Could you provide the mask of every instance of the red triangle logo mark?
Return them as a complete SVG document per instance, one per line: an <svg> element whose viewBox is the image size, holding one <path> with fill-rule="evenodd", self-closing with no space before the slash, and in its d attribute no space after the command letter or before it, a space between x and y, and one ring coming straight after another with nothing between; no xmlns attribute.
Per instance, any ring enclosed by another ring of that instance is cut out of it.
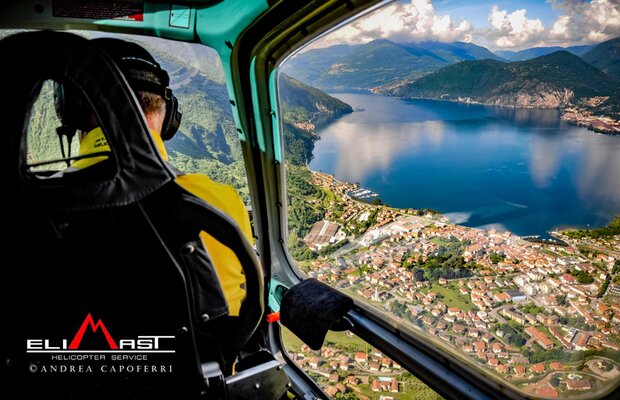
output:
<svg viewBox="0 0 620 400"><path fill-rule="evenodd" d="M95 325L93 318L90 313L89 313L83 322L81 326L75 336L70 343L69 348L73 350L78 349L86 330L90 325L90 327L94 334L100 328L107 341L110 348L114 350L119 348L114 340L109 333L100 318Z"/></svg>

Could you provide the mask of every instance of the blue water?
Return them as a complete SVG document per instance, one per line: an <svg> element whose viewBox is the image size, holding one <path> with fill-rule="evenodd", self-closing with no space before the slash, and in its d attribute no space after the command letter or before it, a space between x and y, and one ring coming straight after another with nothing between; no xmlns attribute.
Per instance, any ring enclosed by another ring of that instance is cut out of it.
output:
<svg viewBox="0 0 620 400"><path fill-rule="evenodd" d="M379 194L383 202L395 207L432 208L440 211L453 221L467 226L507 230L519 235L540 235L546 238L548 230L570 226L581 227L606 225L620 210L620 136L603 135L565 124L556 110L521 110L425 100L405 100L364 93L330 93L352 106L355 111L319 129L320 139L316 144L310 169L334 174L338 180L359 183Z"/></svg>

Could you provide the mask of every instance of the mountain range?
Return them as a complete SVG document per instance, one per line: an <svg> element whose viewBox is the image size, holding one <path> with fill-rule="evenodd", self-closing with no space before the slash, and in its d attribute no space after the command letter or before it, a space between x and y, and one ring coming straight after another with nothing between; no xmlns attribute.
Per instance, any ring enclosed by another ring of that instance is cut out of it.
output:
<svg viewBox="0 0 620 400"><path fill-rule="evenodd" d="M498 51L494 53L483 47L472 43L456 42L451 43L433 42L399 43L384 39L378 39L364 44L354 45L341 44L324 48L312 49L295 55L282 66L282 71L306 84L328 91L358 89L382 92L393 92L400 87L410 84L426 75L459 62L481 60L493 60L508 63L518 61L525 61L551 54L558 51L565 51L582 58L591 64L601 69L613 78L620 79L620 61L619 38L596 45L589 45L564 47L538 47L517 51Z"/></svg>
<svg viewBox="0 0 620 400"><path fill-rule="evenodd" d="M491 60L464 61L441 69L417 80L387 92L391 95L410 98L425 98L482 103L486 104L519 107L550 108L561 108L585 98L600 96L612 96L618 92L620 83L589 63L567 51L557 51L544 56L525 61L507 63Z"/></svg>
<svg viewBox="0 0 620 400"><path fill-rule="evenodd" d="M359 45L338 45L297 54L281 67L279 82L280 112L282 116L286 155L289 161L302 165L311 159L317 127L345 113L352 112L351 107L316 88L329 89L374 89L384 94L408 97L422 97L515 106L562 107L572 102L594 97L603 99L596 102L595 110L603 110L610 115L619 112L620 62L620 37L590 48L569 48L574 53L586 51L581 58L567 51L558 51L525 61L510 62L485 48L471 43L448 43L428 42L403 44L382 39ZM179 134L167 145L172 161L184 171L209 173L216 180L232 184L243 193L247 191L239 142L221 67L213 50L201 46L171 45L162 40L142 38L141 43L150 50L170 73L172 87L183 106L183 122ZM35 114L31 126L38 136L31 141L34 160L49 159L46 149L57 149L53 108L44 104L35 104ZM550 50L538 48L517 56L522 57ZM51 100L51 93L41 93L41 99ZM49 142L41 132L51 131Z"/></svg>
<svg viewBox="0 0 620 400"><path fill-rule="evenodd" d="M499 51L494 53L483 47L464 42L444 43L436 42L402 43L381 39L358 45L341 45L309 50L293 57L281 68L288 74L303 82L327 91L359 89L372 91L380 94L411 98L427 98L517 107L556 108L579 107L578 113L587 119L588 115L609 116L616 120L620 120L620 37L595 45L560 47L538 47L517 51Z"/></svg>
<svg viewBox="0 0 620 400"><path fill-rule="evenodd" d="M403 80L412 81L426 74L459 61L485 59L502 60L501 58L483 47L470 43L459 42L449 43L431 42L409 43L398 43L385 39L379 39L360 45L340 45L319 49L313 49L297 55L287 61L283 67L284 72L305 83L323 90L346 89L369 89Z"/></svg>
<svg viewBox="0 0 620 400"><path fill-rule="evenodd" d="M582 56L596 46L594 45L584 45L580 46L561 47L559 46L543 47L539 47L531 48L519 51L500 50L494 53L508 61L524 61L546 55L558 51L567 51L578 56Z"/></svg>

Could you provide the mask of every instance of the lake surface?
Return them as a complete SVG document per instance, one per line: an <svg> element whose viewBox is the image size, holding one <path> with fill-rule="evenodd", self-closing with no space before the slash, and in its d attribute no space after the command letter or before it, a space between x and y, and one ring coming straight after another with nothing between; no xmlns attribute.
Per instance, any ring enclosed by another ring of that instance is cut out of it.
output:
<svg viewBox="0 0 620 400"><path fill-rule="evenodd" d="M318 130L321 138L316 144L310 169L334 174L338 180L359 183L379 194L383 202L395 207L439 210L454 222L467 226L508 230L519 235L540 235L546 238L548 230L570 226L582 227L606 225L620 210L620 136L602 135L561 122L558 110L522 110L426 100L405 100L364 93L329 93L354 107L355 111Z"/></svg>

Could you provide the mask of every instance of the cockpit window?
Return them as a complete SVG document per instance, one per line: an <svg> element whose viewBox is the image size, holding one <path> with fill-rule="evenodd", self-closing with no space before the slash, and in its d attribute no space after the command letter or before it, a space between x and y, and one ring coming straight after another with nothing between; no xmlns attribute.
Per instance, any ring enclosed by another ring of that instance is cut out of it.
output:
<svg viewBox="0 0 620 400"><path fill-rule="evenodd" d="M533 397L598 397L620 384L620 229L620 76L616 67L620 28L614 19L620 8L611 2L558 3L526 2L518 7L479 2L472 6L431 0L393 3L324 36L297 52L281 66L278 80L286 165L289 254L303 273L335 287L380 313L401 319L415 335L464 360L476 370ZM369 375L373 381L401 373L380 365L371 372L365 364L351 362L351 371L329 370L338 375ZM389 392L382 387L377 392L388 397Z"/></svg>
<svg viewBox="0 0 620 400"><path fill-rule="evenodd" d="M75 132L62 131L62 125L55 107L54 87L56 83L52 80L46 80L43 84L31 112L27 136L27 161L33 171L60 171L68 167L68 161L50 162L54 160L59 160L78 155L79 149L79 142ZM65 133L73 136L70 141Z"/></svg>
<svg viewBox="0 0 620 400"><path fill-rule="evenodd" d="M168 73L170 77L170 88L178 100L182 114L181 124L176 134L171 140L164 142L169 162L184 173L205 173L215 181L231 185L238 191L246 205L250 205L249 192L238 134L235 126L224 80L224 74L218 54L212 49L202 45L142 36L84 31L70 31L89 39L104 37L112 37L135 42L147 49ZM57 128L62 125L54 108L54 81L48 80L44 84L32 111L28 132L28 163L34 164L63 158ZM32 167L32 171L46 171L45 176L68 167L64 161ZM79 156L79 139L76 134L71 146L71 156ZM18 32L11 30L0 30L0 38ZM70 153L65 137L63 146L66 156Z"/></svg>

